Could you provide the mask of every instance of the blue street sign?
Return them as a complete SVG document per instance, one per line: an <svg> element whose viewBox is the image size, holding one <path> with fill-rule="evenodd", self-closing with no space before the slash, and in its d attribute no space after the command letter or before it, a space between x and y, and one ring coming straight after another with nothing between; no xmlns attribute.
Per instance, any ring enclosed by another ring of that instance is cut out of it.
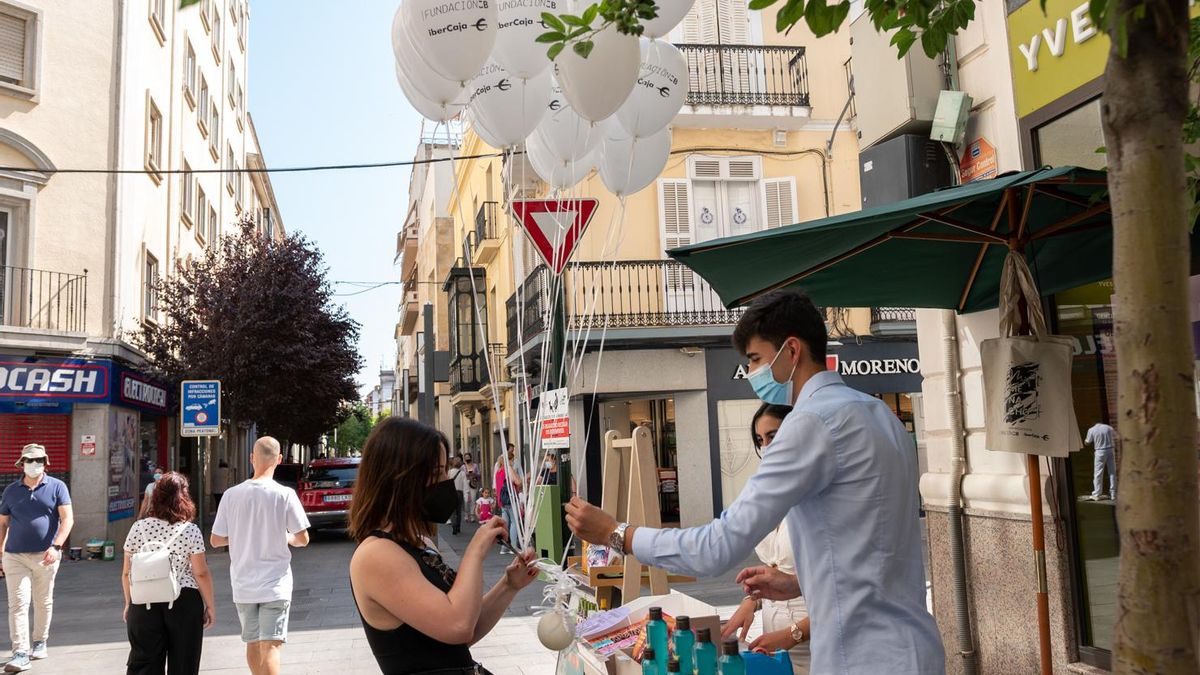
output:
<svg viewBox="0 0 1200 675"><path fill-rule="evenodd" d="M181 435L186 437L205 436L216 436L220 434L221 409L220 405L221 383L216 380L194 380L182 382L181 387L180 417L181 421Z"/></svg>

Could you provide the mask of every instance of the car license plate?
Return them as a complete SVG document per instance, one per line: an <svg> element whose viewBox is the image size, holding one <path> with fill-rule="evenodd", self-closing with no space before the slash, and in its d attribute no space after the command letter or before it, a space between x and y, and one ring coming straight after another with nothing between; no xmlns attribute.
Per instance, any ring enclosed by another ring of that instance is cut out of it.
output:
<svg viewBox="0 0 1200 675"><path fill-rule="evenodd" d="M328 495L324 496L324 503L334 503L349 502L351 499L351 495L347 494L341 494L337 495Z"/></svg>

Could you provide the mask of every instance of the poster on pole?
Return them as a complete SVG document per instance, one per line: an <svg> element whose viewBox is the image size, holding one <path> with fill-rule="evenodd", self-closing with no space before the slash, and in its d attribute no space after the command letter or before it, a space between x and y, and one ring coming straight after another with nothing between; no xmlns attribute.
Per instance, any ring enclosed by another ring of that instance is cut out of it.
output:
<svg viewBox="0 0 1200 675"><path fill-rule="evenodd" d="M566 449L570 448L569 396L567 388L560 388L545 392L540 398L539 415L541 422L541 440L543 450Z"/></svg>
<svg viewBox="0 0 1200 675"><path fill-rule="evenodd" d="M180 417L181 423L181 435L187 437L216 436L220 435L221 409L220 405L221 391L221 383L217 380L189 380L181 383Z"/></svg>

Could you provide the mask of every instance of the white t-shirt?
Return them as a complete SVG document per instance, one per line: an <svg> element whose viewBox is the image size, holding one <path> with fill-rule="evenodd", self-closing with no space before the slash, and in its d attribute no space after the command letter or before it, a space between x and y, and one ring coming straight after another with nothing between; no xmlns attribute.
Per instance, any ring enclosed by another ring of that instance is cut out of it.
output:
<svg viewBox="0 0 1200 675"><path fill-rule="evenodd" d="M450 477L454 482L455 489L460 492L466 491L468 487L468 479L467 472L461 467L457 468L452 468L449 473Z"/></svg>
<svg viewBox="0 0 1200 675"><path fill-rule="evenodd" d="M134 523L124 543L125 554L132 555L138 553L144 544L151 541L170 542L169 553L171 564L181 587L199 589L193 573L191 558L193 554L206 553L202 533L197 525L189 521L172 525L159 518L144 518Z"/></svg>
<svg viewBox="0 0 1200 675"><path fill-rule="evenodd" d="M213 534L229 538L230 568L234 603L246 604L290 600L293 585L290 567L291 552L287 542L287 534L301 532L309 527L309 521L295 492L271 480L248 480L227 490L222 498L212 530Z"/></svg>

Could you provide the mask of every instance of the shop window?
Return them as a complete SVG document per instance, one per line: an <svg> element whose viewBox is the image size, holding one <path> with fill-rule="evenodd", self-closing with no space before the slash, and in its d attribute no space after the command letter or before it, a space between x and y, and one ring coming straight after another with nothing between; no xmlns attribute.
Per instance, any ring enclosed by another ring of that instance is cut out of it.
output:
<svg viewBox="0 0 1200 675"><path fill-rule="evenodd" d="M1100 99L1097 98L1035 129L1034 136L1039 165L1062 166L1076 166L1099 170L1106 169L1106 155L1099 151L1104 144L1101 117Z"/></svg>
<svg viewBox="0 0 1200 675"><path fill-rule="evenodd" d="M603 426L602 435L611 429L627 439L638 426L645 426L650 430L656 465L658 469L660 514L663 525L676 524L680 521L678 488L679 484L677 453L675 405L673 398L654 398L650 399L621 399L604 402L601 407L601 413Z"/></svg>

